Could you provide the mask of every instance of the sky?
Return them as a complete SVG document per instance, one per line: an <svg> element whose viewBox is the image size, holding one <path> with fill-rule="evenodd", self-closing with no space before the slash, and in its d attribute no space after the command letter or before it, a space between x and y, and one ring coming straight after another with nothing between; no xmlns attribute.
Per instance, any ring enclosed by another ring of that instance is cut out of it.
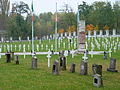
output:
<svg viewBox="0 0 120 90"><path fill-rule="evenodd" d="M114 2L118 0L33 0L34 10L35 14L40 15L38 14L46 12L50 12L54 13L56 10L56 3L57 1L57 6L58 12L62 7L63 9L63 5L65 4L69 4L69 7L70 5L74 12L78 11L77 10L77 5L82 3L82 1L84 1L88 3L89 4L93 3L95 1L109 1ZM22 1L29 5L30 8L31 6L32 0L10 0L11 2L12 3Z"/></svg>

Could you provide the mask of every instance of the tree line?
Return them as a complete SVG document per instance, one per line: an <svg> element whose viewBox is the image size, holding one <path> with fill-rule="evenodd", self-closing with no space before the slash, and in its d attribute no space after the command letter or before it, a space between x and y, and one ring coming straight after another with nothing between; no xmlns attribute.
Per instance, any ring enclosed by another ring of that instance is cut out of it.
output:
<svg viewBox="0 0 120 90"><path fill-rule="evenodd" d="M104 30L108 29L111 31L114 29L116 29L119 34L120 32L120 1L117 1L114 3L99 1L97 1L91 4L87 4L87 2L83 2L82 4L78 5L79 14L80 21L81 20L85 20L86 22L86 30ZM6 21L7 27L7 32L8 36L12 36L14 39L18 39L18 36L21 36L23 39L27 37L27 36L31 37L31 12L29 7L26 3L22 2L18 3L13 3L11 12L8 16L7 23ZM56 33L55 32L55 17L56 13L46 12L48 13L41 13L38 15L34 15L35 18L34 23L35 36L41 37L47 35ZM57 13L58 19L58 33L71 32L77 31L77 19L78 14L72 11L70 12L59 12Z"/></svg>

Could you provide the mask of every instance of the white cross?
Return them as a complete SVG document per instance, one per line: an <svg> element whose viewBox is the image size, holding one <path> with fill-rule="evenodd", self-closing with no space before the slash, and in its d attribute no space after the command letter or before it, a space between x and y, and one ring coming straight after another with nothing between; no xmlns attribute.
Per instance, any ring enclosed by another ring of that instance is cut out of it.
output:
<svg viewBox="0 0 120 90"><path fill-rule="evenodd" d="M47 57L48 59L48 67L50 67L50 60L51 56L50 55L51 53L49 49Z"/></svg>

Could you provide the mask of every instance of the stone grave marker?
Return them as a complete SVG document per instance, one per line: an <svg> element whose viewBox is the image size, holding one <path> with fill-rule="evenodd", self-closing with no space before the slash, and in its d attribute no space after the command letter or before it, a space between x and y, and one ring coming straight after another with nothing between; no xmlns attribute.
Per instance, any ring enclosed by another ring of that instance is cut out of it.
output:
<svg viewBox="0 0 120 90"><path fill-rule="evenodd" d="M94 37L96 37L97 36L96 31L95 29L94 31Z"/></svg>
<svg viewBox="0 0 120 90"><path fill-rule="evenodd" d="M19 52L21 49L21 44L19 44Z"/></svg>
<svg viewBox="0 0 120 90"><path fill-rule="evenodd" d="M66 57L63 57L63 61L62 70L66 70Z"/></svg>
<svg viewBox="0 0 120 90"><path fill-rule="evenodd" d="M28 42L30 40L28 35L27 38Z"/></svg>
<svg viewBox="0 0 120 90"><path fill-rule="evenodd" d="M78 29L79 27L78 34L78 51L83 52L85 48L85 42L86 38L85 29L85 22L86 21L82 20L79 22Z"/></svg>
<svg viewBox="0 0 120 90"><path fill-rule="evenodd" d="M73 63L72 63L70 68L70 72L74 73L75 71L75 66L77 66Z"/></svg>
<svg viewBox="0 0 120 90"><path fill-rule="evenodd" d="M41 44L41 38L39 41L39 44Z"/></svg>
<svg viewBox="0 0 120 90"><path fill-rule="evenodd" d="M59 74L59 63L56 59L53 63L52 70L52 74L57 75Z"/></svg>
<svg viewBox="0 0 120 90"><path fill-rule="evenodd" d="M21 37L19 37L19 41L21 41Z"/></svg>
<svg viewBox="0 0 120 90"><path fill-rule="evenodd" d="M62 56L64 57L60 57L59 61L60 59L60 67L62 70L66 70L66 57Z"/></svg>
<svg viewBox="0 0 120 90"><path fill-rule="evenodd" d="M96 73L93 77L93 85L96 87L102 87L103 85L103 83L101 75L97 74Z"/></svg>
<svg viewBox="0 0 120 90"><path fill-rule="evenodd" d="M71 51L69 49L68 52L68 57L70 55Z"/></svg>
<svg viewBox="0 0 120 90"><path fill-rule="evenodd" d="M43 50L43 44L41 44L41 50Z"/></svg>
<svg viewBox="0 0 120 90"><path fill-rule="evenodd" d="M48 45L46 43L46 50L48 50Z"/></svg>
<svg viewBox="0 0 120 90"><path fill-rule="evenodd" d="M106 30L106 36L109 36L109 30Z"/></svg>
<svg viewBox="0 0 120 90"><path fill-rule="evenodd" d="M16 51L17 46L15 45L14 44L15 50Z"/></svg>
<svg viewBox="0 0 120 90"><path fill-rule="evenodd" d="M5 41L4 40L3 36L2 38L1 36L1 42Z"/></svg>
<svg viewBox="0 0 120 90"><path fill-rule="evenodd" d="M88 31L88 37L92 36L91 35L91 31Z"/></svg>
<svg viewBox="0 0 120 90"><path fill-rule="evenodd" d="M113 34L115 37L116 33L116 30L114 28L113 30Z"/></svg>
<svg viewBox="0 0 120 90"><path fill-rule="evenodd" d="M92 64L92 69L93 75L98 74L102 76L102 65Z"/></svg>
<svg viewBox="0 0 120 90"><path fill-rule="evenodd" d="M15 63L18 64L19 64L18 54L17 56L16 54L16 59Z"/></svg>
<svg viewBox="0 0 120 90"><path fill-rule="evenodd" d="M33 57L32 58L32 69L37 69L37 57L35 56Z"/></svg>
<svg viewBox="0 0 120 90"><path fill-rule="evenodd" d="M88 73L88 67L87 62L82 60L81 64L80 65L80 75L87 75Z"/></svg>
<svg viewBox="0 0 120 90"><path fill-rule="evenodd" d="M6 55L6 61L7 63L11 62L11 55L8 51L5 55Z"/></svg>
<svg viewBox="0 0 120 90"><path fill-rule="evenodd" d="M51 50L53 50L53 43L51 46Z"/></svg>
<svg viewBox="0 0 120 90"><path fill-rule="evenodd" d="M37 51L39 51L39 45L37 43L36 48L37 46Z"/></svg>
<svg viewBox="0 0 120 90"><path fill-rule="evenodd" d="M103 58L104 60L107 59L107 53L108 52L104 51L104 55Z"/></svg>
<svg viewBox="0 0 120 90"><path fill-rule="evenodd" d="M52 49L51 53L52 51L52 55L54 55L54 51Z"/></svg>
<svg viewBox="0 0 120 90"><path fill-rule="evenodd" d="M102 36L103 35L103 31L101 29L100 31L100 36Z"/></svg>
<svg viewBox="0 0 120 90"><path fill-rule="evenodd" d="M107 71L114 72L118 72L118 70L116 70L116 59L112 58L110 60L110 65L108 69L107 67Z"/></svg>
<svg viewBox="0 0 120 90"><path fill-rule="evenodd" d="M75 52L72 48L71 55L72 53L72 58L74 58L74 54Z"/></svg>

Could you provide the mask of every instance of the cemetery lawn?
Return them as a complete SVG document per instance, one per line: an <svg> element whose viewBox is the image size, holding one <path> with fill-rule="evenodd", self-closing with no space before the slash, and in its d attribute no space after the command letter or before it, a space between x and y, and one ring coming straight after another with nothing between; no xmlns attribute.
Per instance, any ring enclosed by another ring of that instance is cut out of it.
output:
<svg viewBox="0 0 120 90"><path fill-rule="evenodd" d="M103 55L96 55L92 58L91 59L89 55L88 66L88 75L85 76L79 75L80 69L80 64L82 56L83 55L77 55L73 60L70 55L67 58L67 70L65 71L60 71L60 75L53 75L51 74L52 68L52 64L50 68L47 67L47 59L46 55L41 55L37 56L38 60L38 69L36 70L32 70L31 67L31 56L26 56L26 59L23 58L23 56L19 56L20 64L21 65L15 65L15 62L13 61L10 63L5 63L5 56L2 56L1 60L0 58L0 90L97 90L95 89L102 90L120 90L120 51L116 53L112 54L112 57L117 59L117 64L116 68L119 72L117 73L107 72L107 70L106 70L109 66L109 57L107 60L103 60ZM93 86L92 68L92 64L95 64L93 63L100 64L101 64L103 68L103 84L104 86L100 88L97 88ZM71 73L69 72L70 66L73 61L76 65L76 71L75 73ZM51 61L51 65L53 61L58 58L58 55L54 55L56 56L52 56Z"/></svg>

